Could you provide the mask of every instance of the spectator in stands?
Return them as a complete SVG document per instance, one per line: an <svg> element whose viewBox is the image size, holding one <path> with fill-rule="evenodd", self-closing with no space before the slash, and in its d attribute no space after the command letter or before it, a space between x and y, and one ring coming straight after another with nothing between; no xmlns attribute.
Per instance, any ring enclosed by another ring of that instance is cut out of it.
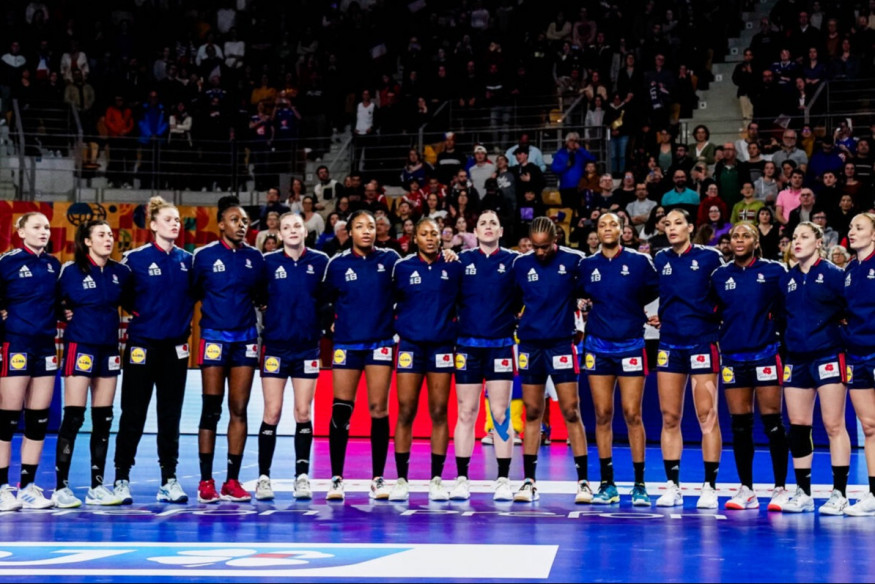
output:
<svg viewBox="0 0 875 584"><path fill-rule="evenodd" d="M380 215L376 217L376 234L374 242L374 246L378 248L393 249L401 255L405 254L404 253L400 244L392 232L392 227L390 219L384 215Z"/></svg>
<svg viewBox="0 0 875 584"><path fill-rule="evenodd" d="M528 160L529 152L529 147L525 145L519 145L514 154L517 164L510 169L514 179L515 190L518 196L526 190L532 190L540 197L545 185L545 180L542 173L539 168Z"/></svg>
<svg viewBox="0 0 875 584"><path fill-rule="evenodd" d="M713 204L708 208L707 215L707 223L703 224L710 226L712 230L712 237L707 241L706 245L716 246L723 235L728 235L733 224L728 221L724 212L719 205Z"/></svg>
<svg viewBox="0 0 875 584"><path fill-rule="evenodd" d="M447 217L450 224L455 225L455 221L460 217L465 218L469 225L475 225L478 214L478 201L473 198L467 189L463 188L456 192L454 196L450 198L447 204Z"/></svg>
<svg viewBox="0 0 875 584"><path fill-rule="evenodd" d="M839 243L839 233L832 226L828 225L828 212L821 206L817 206L811 216L811 221L817 225L820 226L824 233L823 236L823 245L824 249L830 249Z"/></svg>
<svg viewBox="0 0 875 584"><path fill-rule="evenodd" d="M754 52L749 48L744 50L743 57L743 61L737 64L732 75L732 81L737 86L737 90L736 94L738 98L742 113L742 119L749 124L752 122L754 110L753 106L752 97L755 93L757 83L759 82L754 65Z"/></svg>
<svg viewBox="0 0 875 584"><path fill-rule="evenodd" d="M546 33L546 38L553 46L554 50L558 50L565 41L570 41L572 32L572 23L566 20L564 12L559 10L554 19L548 26Z"/></svg>
<svg viewBox="0 0 875 584"><path fill-rule="evenodd" d="M626 210L630 218L630 222L637 230L639 234L643 233L645 225L649 219L652 211L658 204L648 197L648 192L645 184L640 182L635 185L635 200L626 206Z"/></svg>
<svg viewBox="0 0 875 584"><path fill-rule="evenodd" d="M525 132L520 135L518 143L508 149L505 153L508 163L511 168L518 164L514 154L517 148L524 145L528 147L529 151L528 161L537 166L542 172L546 172L546 164L544 161L542 152L539 148L532 144L529 133Z"/></svg>
<svg viewBox="0 0 875 584"><path fill-rule="evenodd" d="M698 85L698 77L688 68L686 64L680 64L678 70L672 95L674 101L673 110L671 115L670 122L673 127L677 124L680 118L689 118L693 117L693 113L698 107L698 95L696 92Z"/></svg>
<svg viewBox="0 0 875 584"><path fill-rule="evenodd" d="M510 167L510 162L507 156L503 155L499 155L496 159L496 168L494 176L495 181L503 200L502 207L508 208L508 212L512 212L516 205L517 200L516 185L516 176L512 171ZM530 146L530 161L532 151ZM516 163L515 156L514 157L514 163Z"/></svg>
<svg viewBox="0 0 875 584"><path fill-rule="evenodd" d="M695 220L696 225L702 225L709 222L709 212L711 207L715 206L719 207L724 217L729 217L728 210L732 208L729 207L721 196L720 189L716 183L710 183L707 187L696 211Z"/></svg>
<svg viewBox="0 0 875 584"><path fill-rule="evenodd" d="M745 181L742 186L741 191L742 199L733 206L730 217L730 221L733 225L742 221L756 224L759 210L763 208L764 202L755 198L755 191L753 185L750 181Z"/></svg>
<svg viewBox="0 0 875 584"><path fill-rule="evenodd" d="M844 163L842 169L843 171L841 179L842 189L843 193L851 195L856 204L860 208L868 208L871 204L872 195L868 188L866 188L862 181L858 180L856 173L856 166L853 161L849 160Z"/></svg>
<svg viewBox="0 0 875 584"><path fill-rule="evenodd" d="M190 176L191 166L194 161L193 151L194 145L192 138L193 120L184 101L180 101L174 106L169 118L169 131L168 135L169 155L165 157L166 170L169 175L169 186L174 189L188 189L194 186Z"/></svg>
<svg viewBox="0 0 875 584"><path fill-rule="evenodd" d="M873 181L873 165L875 165L875 158L871 154L871 138L861 138L857 141L856 148L856 152L853 158L851 159L855 166L857 178L865 185L865 188L871 188Z"/></svg>
<svg viewBox="0 0 875 584"><path fill-rule="evenodd" d="M687 145L682 143L676 143L674 147L674 152L672 158L672 163L667 172L668 175L673 175L674 171L678 169L684 170L688 173L690 173L697 163L689 155Z"/></svg>
<svg viewBox="0 0 875 584"><path fill-rule="evenodd" d="M748 147L751 144L756 144L760 151L762 150L762 145L759 132L759 124L751 120L747 125L744 137L735 141L736 154L740 162L748 162L750 158Z"/></svg>
<svg viewBox="0 0 875 584"><path fill-rule="evenodd" d="M72 38L69 42L69 51L63 54L60 61L60 74L67 83L72 83L75 81L74 74L77 70L82 74L82 78L87 81L90 73L90 67L88 57L84 52L80 50L78 40Z"/></svg>
<svg viewBox="0 0 875 584"><path fill-rule="evenodd" d="M800 68L797 62L792 58L790 49L786 48L781 48L779 60L771 64L771 69L774 74L777 84L782 87L790 87L794 81L800 74Z"/></svg>
<svg viewBox="0 0 875 584"><path fill-rule="evenodd" d="M854 137L850 117L839 120L839 124L833 135L835 147L845 161L855 156L857 145L857 141Z"/></svg>
<svg viewBox="0 0 875 584"><path fill-rule="evenodd" d="M280 202L280 196L279 189L275 187L270 187L265 194L265 204L261 206L258 217L259 221L259 227L263 229L267 222L268 217L270 213L276 213L278 218L292 209L288 206ZM276 227L278 230L279 224L278 220Z"/></svg>
<svg viewBox="0 0 875 584"><path fill-rule="evenodd" d="M138 175L140 179L140 188L162 187L161 183L155 182L161 178L161 169L159 163L159 149L169 130L169 123L164 106L160 101L156 91L151 91L148 96L148 100L143 106L138 123L140 150L140 165L138 171Z"/></svg>
<svg viewBox="0 0 875 584"><path fill-rule="evenodd" d="M627 205L635 200L636 185L635 176L630 170L624 173L619 186L613 191L613 195L620 204L622 209L626 209Z"/></svg>
<svg viewBox="0 0 875 584"><path fill-rule="evenodd" d="M708 166L715 165L715 146L710 141L710 132L707 126L699 124L693 130L693 136L695 143L692 155L696 161L703 162Z"/></svg>
<svg viewBox="0 0 875 584"><path fill-rule="evenodd" d="M255 190L267 190L271 184L276 184L276 177L271 174L270 149L274 134L271 109L267 101L258 101L256 112L249 118L248 126L249 134L249 146L255 182Z"/></svg>
<svg viewBox="0 0 875 584"><path fill-rule="evenodd" d="M834 244L829 247L829 254L828 256L831 262L841 269L844 270L851 258L851 255L845 247L841 245ZM826 236L824 236L824 247L826 247Z"/></svg>
<svg viewBox="0 0 875 584"><path fill-rule="evenodd" d="M495 165L487 157L487 148L481 144L474 146L473 158L467 162L466 167L467 172L473 187L480 198L485 192L485 181L493 176L495 172Z"/></svg>
<svg viewBox="0 0 875 584"><path fill-rule="evenodd" d="M458 170L464 168L466 161L465 155L456 149L456 135L452 132L446 132L442 150L437 155L437 162L435 168L435 172L438 182L445 185L450 183L453 177L457 174Z"/></svg>
<svg viewBox="0 0 875 584"><path fill-rule="evenodd" d="M675 100L673 94L676 83L674 74L665 67L665 54L657 53L654 58L654 69L645 73L644 77L647 94L646 98L648 104L651 120L657 127L661 126L668 127L670 120L670 112Z"/></svg>
<svg viewBox="0 0 875 584"><path fill-rule="evenodd" d="M782 114L785 109L785 93L781 86L780 87L776 81L775 73L770 69L764 69L761 74L762 81L759 85L756 93L753 97L754 113L754 119L760 123L762 127L772 132L774 128L778 126L778 119Z"/></svg>
<svg viewBox="0 0 875 584"><path fill-rule="evenodd" d="M816 205L816 198L814 193L810 188L804 187L801 190L799 199L801 204L792 211L791 211L783 232L792 234L800 223L806 221L813 221L814 215L818 212L823 212L825 222L826 218L826 211L820 206Z"/></svg>
<svg viewBox="0 0 875 584"><path fill-rule="evenodd" d="M590 161L595 162L595 158L587 149L580 147L580 135L576 132L569 132L565 138L565 146L554 154L551 166L551 171L559 177L559 188L563 206L577 208L580 196L578 189L578 184L583 177L585 164Z"/></svg>
<svg viewBox="0 0 875 584"><path fill-rule="evenodd" d="M821 148L812 156L809 162L806 173L809 184L814 184L819 182L824 172L829 171L835 172L837 176L842 176L843 158L835 151L833 138L830 136L824 136L821 140L820 144Z"/></svg>
<svg viewBox="0 0 875 584"><path fill-rule="evenodd" d="M627 168L626 158L629 139L629 125L626 119L627 103L619 92L614 92L605 112L604 124L608 129L610 137L610 158L612 174L616 177Z"/></svg>
<svg viewBox="0 0 875 584"><path fill-rule="evenodd" d="M350 247L351 245L347 228L347 222L342 219L335 223L334 228L334 238L325 243L323 250L325 253L331 257Z"/></svg>
<svg viewBox="0 0 875 584"><path fill-rule="evenodd" d="M256 236L255 247L262 250L265 242L265 239L270 236L276 238L280 237L279 226L281 213L274 211L268 211L265 218L259 222L261 227L261 229ZM276 189L272 189L271 190L276 191Z"/></svg>
<svg viewBox="0 0 875 584"><path fill-rule="evenodd" d="M238 39L238 32L236 27L231 27L228 33L228 36L223 45L224 61L225 67L236 76L243 67L246 56L246 45L245 41Z"/></svg>
<svg viewBox="0 0 875 584"><path fill-rule="evenodd" d="M594 96L590 103L590 107L587 111L584 123L584 132L585 144L589 149L591 141L601 140L605 135L605 127L604 122L605 116L604 103L606 99L599 93ZM595 71L593 75L598 75Z"/></svg>
<svg viewBox="0 0 875 584"><path fill-rule="evenodd" d="M816 91L820 83L828 79L828 72L826 64L819 58L819 53L817 48L813 46L808 49L807 58L803 60L803 65L801 71L801 75L807 87L810 87L812 95Z"/></svg>
<svg viewBox="0 0 875 584"><path fill-rule="evenodd" d="M341 194L337 199L335 210L339 215L341 220L346 221L353 211L350 200L349 196L345 194Z"/></svg>
<svg viewBox="0 0 875 584"><path fill-rule="evenodd" d="M112 105L107 108L104 117L107 134L107 147L108 162L106 172L106 177L110 187L129 187L132 181L129 174L133 169L136 149L132 134L135 127L132 109L126 105L123 96L117 94Z"/></svg>
<svg viewBox="0 0 875 584"><path fill-rule="evenodd" d="M312 189L317 201L316 208L324 216L333 211L337 199L343 192L343 186L336 180L331 178L329 168L324 165L319 165L316 171L317 182Z"/></svg>
<svg viewBox="0 0 875 584"><path fill-rule="evenodd" d="M424 185L426 180L434 171L433 167L422 159L422 156L416 148L409 148L408 155L400 175L402 184L408 183L412 178L416 178L420 185Z"/></svg>
<svg viewBox="0 0 875 584"><path fill-rule="evenodd" d="M94 125L96 121L93 109L96 101L96 97L94 89L85 79L81 71L76 69L73 74L73 81L66 86L64 94L64 101L69 104L77 110L83 129L86 134L94 134Z"/></svg>
<svg viewBox="0 0 875 584"><path fill-rule="evenodd" d="M673 180L674 188L663 195L661 199L660 204L668 211L676 207L680 207L685 209L692 215L696 214L699 203L699 195L694 191L687 187L687 174L682 170L676 170L673 176Z"/></svg>
<svg viewBox="0 0 875 584"><path fill-rule="evenodd" d="M731 141L723 145L723 157L715 164L714 178L718 185L722 198L730 210L741 198L741 188L744 183L751 181L747 167L737 160L735 146ZM729 215L724 212L724 217Z"/></svg>
<svg viewBox="0 0 875 584"><path fill-rule="evenodd" d="M846 37L841 40L839 53L830 61L830 69L832 73L832 78L839 81L850 80L854 80L860 78L861 64L860 54L855 54L852 48L852 40ZM871 61L871 56L868 62Z"/></svg>
<svg viewBox="0 0 875 584"><path fill-rule="evenodd" d="M411 252L410 247L414 240L414 235L415 221L410 218L403 220L401 231L401 234L398 239L399 244L402 250L402 255L406 255Z"/></svg>
<svg viewBox="0 0 875 584"><path fill-rule="evenodd" d="M302 211L301 215L308 230L307 245L314 248L316 241L325 229L325 220L315 211L315 197L308 195L302 199Z"/></svg>
<svg viewBox="0 0 875 584"><path fill-rule="evenodd" d="M776 202L776 220L783 225L787 224L790 218L790 213L800 205L800 199L804 177L804 172L797 168L792 171L790 175L790 181L788 187L779 193Z"/></svg>
<svg viewBox="0 0 875 584"><path fill-rule="evenodd" d="M772 160L777 166L781 166L785 160L790 159L796 164L796 168L804 173L807 168L808 162L808 157L805 152L797 148L797 134L795 130L787 128L782 135L781 149L773 154Z"/></svg>

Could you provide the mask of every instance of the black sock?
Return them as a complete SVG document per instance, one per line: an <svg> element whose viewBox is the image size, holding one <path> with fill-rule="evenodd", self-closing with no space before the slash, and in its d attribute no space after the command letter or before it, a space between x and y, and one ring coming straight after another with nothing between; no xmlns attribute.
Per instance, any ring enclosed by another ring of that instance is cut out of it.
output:
<svg viewBox="0 0 875 584"><path fill-rule="evenodd" d="M243 454L232 454L228 453L227 474L226 480L239 480L239 475L242 464Z"/></svg>
<svg viewBox="0 0 875 584"><path fill-rule="evenodd" d="M470 457L462 457L456 456L456 463L458 476L462 477L468 477Z"/></svg>
<svg viewBox="0 0 875 584"><path fill-rule="evenodd" d="M523 454L524 474L524 478L535 480L537 461L538 457L537 454Z"/></svg>
<svg viewBox="0 0 875 584"><path fill-rule="evenodd" d="M312 446L313 436L312 421L297 423L294 437L295 457L295 476L302 474L309 474L310 460L310 455Z"/></svg>
<svg viewBox="0 0 875 584"><path fill-rule="evenodd" d="M796 477L797 486L803 490L807 495L811 495L811 468L805 469L793 469Z"/></svg>
<svg viewBox="0 0 875 584"><path fill-rule="evenodd" d="M277 439L276 435L277 429L277 425L273 425L262 422L259 430L258 439L258 445L259 451L258 455L259 475L263 475L270 476L270 470L276 446Z"/></svg>
<svg viewBox="0 0 875 584"><path fill-rule="evenodd" d="M614 484L614 472L612 460L612 457L599 458L601 483L610 485Z"/></svg>
<svg viewBox="0 0 875 584"><path fill-rule="evenodd" d="M644 484L645 480L644 478L645 474L645 462L633 462L634 474L634 480L635 484Z"/></svg>
<svg viewBox="0 0 875 584"><path fill-rule="evenodd" d="M769 443L770 456L773 468L774 479L776 487L783 487L786 485L789 457L789 449L786 431L783 422L781 414L767 414L761 416L764 427Z"/></svg>
<svg viewBox="0 0 875 584"><path fill-rule="evenodd" d="M92 421L92 428L90 441L91 461L91 487L95 488L103 484L104 480L104 476L105 464L107 456L109 436L113 419L113 406L91 407Z"/></svg>
<svg viewBox="0 0 875 584"><path fill-rule="evenodd" d="M342 400L335 398L332 407L332 415L329 427L329 444L332 476L342 476L345 464L345 460L347 445L349 437L349 423L354 407L354 401Z"/></svg>
<svg viewBox="0 0 875 584"><path fill-rule="evenodd" d="M870 476L868 477L869 483L869 489L871 493L875 494L875 476Z"/></svg>
<svg viewBox="0 0 875 584"><path fill-rule="evenodd" d="M839 491L844 496L846 496L846 491L849 473L849 466L832 466L834 486L834 489Z"/></svg>
<svg viewBox="0 0 875 584"><path fill-rule="evenodd" d="M498 474L498 478L509 478L509 473L511 462L511 458L497 458Z"/></svg>
<svg viewBox="0 0 875 584"><path fill-rule="evenodd" d="M705 480L712 488L716 488L716 481L719 468L719 462L704 461L705 473Z"/></svg>
<svg viewBox="0 0 875 584"><path fill-rule="evenodd" d="M8 484L9 480L9 467L3 467L5 468L0 468L0 485L4 485Z"/></svg>
<svg viewBox="0 0 875 584"><path fill-rule="evenodd" d="M431 477L441 477L443 470L446 458L446 454L441 454L431 453Z"/></svg>
<svg viewBox="0 0 875 584"><path fill-rule="evenodd" d="M61 426L58 432L56 447L56 491L67 487L69 472L77 435L83 423L86 408L82 406L65 406Z"/></svg>
<svg viewBox="0 0 875 584"><path fill-rule="evenodd" d="M115 466L115 481L130 481L130 467L121 467Z"/></svg>
<svg viewBox="0 0 875 584"><path fill-rule="evenodd" d="M395 461L398 478L407 480L409 471L409 465L410 453L408 452L404 453L395 451Z"/></svg>
<svg viewBox="0 0 875 584"><path fill-rule="evenodd" d="M21 476L19 488L23 489L35 481L36 472L37 472L38 465L34 464L21 464ZM0 484L3 484L1 480Z"/></svg>
<svg viewBox="0 0 875 584"><path fill-rule="evenodd" d="M664 459L664 464L665 472L667 480L673 482L677 485L679 485L679 475L680 459Z"/></svg>
<svg viewBox="0 0 875 584"><path fill-rule="evenodd" d="M164 485L168 483L172 479L176 479L176 470L175 466L171 468L172 467L165 467L159 463L161 476L161 484Z"/></svg>
<svg viewBox="0 0 875 584"><path fill-rule="evenodd" d="M372 477L381 477L384 475L390 440L390 425L388 416L381 418L371 418L371 442L372 464Z"/></svg>
<svg viewBox="0 0 875 584"><path fill-rule="evenodd" d="M578 482L588 480L588 455L583 455L579 456L575 456L574 459Z"/></svg>
<svg viewBox="0 0 875 584"><path fill-rule="evenodd" d="M214 455L214 452L199 452L199 462L201 481L207 481L212 479Z"/></svg>
<svg viewBox="0 0 875 584"><path fill-rule="evenodd" d="M736 414L731 416L732 420L732 436L733 444L732 444L736 467L741 485L746 486L752 489L753 485L753 470L754 448L753 433L754 415L752 414Z"/></svg>

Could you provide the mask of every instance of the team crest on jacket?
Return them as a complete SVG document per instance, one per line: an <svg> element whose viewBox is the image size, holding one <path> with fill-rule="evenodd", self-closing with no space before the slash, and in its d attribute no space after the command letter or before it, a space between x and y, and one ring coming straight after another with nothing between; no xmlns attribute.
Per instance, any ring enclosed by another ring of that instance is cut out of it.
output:
<svg viewBox="0 0 875 584"><path fill-rule="evenodd" d="M627 276L631 273L628 267L626 264L622 265L620 274L623 276Z"/></svg>
<svg viewBox="0 0 875 584"><path fill-rule="evenodd" d="M558 274L563 274L563 275L567 273L564 264L560 264L558 270Z"/></svg>
<svg viewBox="0 0 875 584"><path fill-rule="evenodd" d="M697 260L692 260L691 265L691 270L695 271L699 270L699 266Z"/></svg>
<svg viewBox="0 0 875 584"><path fill-rule="evenodd" d="M253 267L252 264L251 260L248 258L246 258L246 260L245 267L250 269Z"/></svg>
<svg viewBox="0 0 875 584"><path fill-rule="evenodd" d="M308 273L306 274L314 274L315 272L312 264L308 264L306 272Z"/></svg>
<svg viewBox="0 0 875 584"><path fill-rule="evenodd" d="M757 283L765 283L766 281L765 277L762 273L758 273L757 276L757 280L756 278Z"/></svg>
<svg viewBox="0 0 875 584"><path fill-rule="evenodd" d="M498 270L498 273L502 274L506 272L505 264L501 263L500 263L497 272Z"/></svg>
<svg viewBox="0 0 875 584"><path fill-rule="evenodd" d="M377 268L377 272L384 272L386 271L384 266L382 263L378 263Z"/></svg>

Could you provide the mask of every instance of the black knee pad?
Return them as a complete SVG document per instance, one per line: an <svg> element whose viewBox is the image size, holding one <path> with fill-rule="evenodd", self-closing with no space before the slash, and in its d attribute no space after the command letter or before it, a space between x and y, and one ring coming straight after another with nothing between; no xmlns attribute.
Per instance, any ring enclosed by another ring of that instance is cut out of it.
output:
<svg viewBox="0 0 875 584"><path fill-rule="evenodd" d="M761 416L766 436L771 441L783 438L785 433L785 428L783 422L782 414L766 414Z"/></svg>
<svg viewBox="0 0 875 584"><path fill-rule="evenodd" d="M812 426L806 425L799 425L791 424L789 435L789 444L791 453L793 458L801 458L809 455L813 453L812 433Z"/></svg>
<svg viewBox="0 0 875 584"><path fill-rule="evenodd" d="M21 413L19 410L0 410L0 441L11 442L17 429Z"/></svg>
<svg viewBox="0 0 875 584"><path fill-rule="evenodd" d="M222 411L223 400L223 396L213 395L202 395L202 411L199 425L199 429L216 432Z"/></svg>
<svg viewBox="0 0 875 584"><path fill-rule="evenodd" d="M81 428L85 419L85 407L77 406L65 406L62 423L59 432L59 437L70 438L75 436Z"/></svg>
<svg viewBox="0 0 875 584"><path fill-rule="evenodd" d="M92 433L103 435L108 435L110 432L113 420L114 419L112 406L106 406L102 407L92 407L91 411L92 423Z"/></svg>
<svg viewBox="0 0 875 584"><path fill-rule="evenodd" d="M49 419L49 409L34 410L30 409L25 409L25 427L24 434L27 439L34 441L43 441L46 435Z"/></svg>
<svg viewBox="0 0 875 584"><path fill-rule="evenodd" d="M731 428L734 436L748 436L752 435L754 423L754 416L751 412L750 414L735 414L731 415Z"/></svg>
<svg viewBox="0 0 875 584"><path fill-rule="evenodd" d="M332 408L331 424L334 428L348 430L354 406L354 401L344 400L335 398L333 401Z"/></svg>

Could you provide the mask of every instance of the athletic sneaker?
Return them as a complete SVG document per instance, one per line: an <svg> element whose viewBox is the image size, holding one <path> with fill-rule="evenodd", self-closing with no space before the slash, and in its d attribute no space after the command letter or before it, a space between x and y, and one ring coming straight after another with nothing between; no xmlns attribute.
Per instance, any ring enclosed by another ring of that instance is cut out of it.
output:
<svg viewBox="0 0 875 584"><path fill-rule="evenodd" d="M523 437L518 434L514 436L513 440L513 444L516 445L522 445L523 441Z"/></svg>
<svg viewBox="0 0 875 584"><path fill-rule="evenodd" d="M66 487L55 491L50 499L56 508L63 509L77 508L81 506L82 502L79 498L75 496L70 488Z"/></svg>
<svg viewBox="0 0 875 584"><path fill-rule="evenodd" d="M801 488L797 487L796 493L782 505L781 512L791 513L814 512L814 502L811 496L805 493Z"/></svg>
<svg viewBox="0 0 875 584"><path fill-rule="evenodd" d="M496 501L512 501L514 498L509 479L506 477L500 477L495 481L493 500Z"/></svg>
<svg viewBox="0 0 875 584"><path fill-rule="evenodd" d="M494 443L493 432L491 429L488 433L481 438L481 444L484 445L493 445Z"/></svg>
<svg viewBox="0 0 875 584"><path fill-rule="evenodd" d="M854 516L858 517L863 516L870 516L875 515L875 495L871 492L867 492L864 496L857 500L855 504L847 506L844 510L844 514L848 516Z"/></svg>
<svg viewBox="0 0 875 584"><path fill-rule="evenodd" d="M598 492L592 496L591 503L594 504L606 504L619 503L620 499L619 493L616 486L613 484L601 483Z"/></svg>
<svg viewBox="0 0 875 584"><path fill-rule="evenodd" d="M551 438L552 429L550 425L541 424L541 432L540 441L541 445L549 445L552 443Z"/></svg>
<svg viewBox="0 0 875 584"><path fill-rule="evenodd" d="M708 483L704 483L702 487L700 496L697 502L696 509L718 509L718 498L717 491Z"/></svg>
<svg viewBox="0 0 875 584"><path fill-rule="evenodd" d="M819 514L835 516L838 515L843 515L845 509L848 505L848 499L842 495L840 491L834 489L829 498L824 504L819 507Z"/></svg>
<svg viewBox="0 0 875 584"><path fill-rule="evenodd" d="M759 504L758 499L755 493L750 488L745 485L741 485L736 494L725 503L725 508L729 510L736 510L759 509Z"/></svg>
<svg viewBox="0 0 875 584"><path fill-rule="evenodd" d="M312 492L309 477L305 472L298 475L295 481L294 490L294 499L312 499Z"/></svg>
<svg viewBox="0 0 875 584"><path fill-rule="evenodd" d="M529 503L539 500L539 494L536 486L533 480L526 478L514 496L512 501L519 502L525 502Z"/></svg>
<svg viewBox="0 0 875 584"><path fill-rule="evenodd" d="M369 494L369 498L375 500L388 500L390 495L390 489L383 477L375 477L371 482Z"/></svg>
<svg viewBox="0 0 875 584"><path fill-rule="evenodd" d="M632 506L644 506L651 507L651 500L647 492L645 484L637 483L633 487L631 492Z"/></svg>
<svg viewBox="0 0 875 584"><path fill-rule="evenodd" d="M443 486L441 478L436 476L431 479L429 483L429 501L443 502L449 500L449 494L446 488Z"/></svg>
<svg viewBox="0 0 875 584"><path fill-rule="evenodd" d="M247 502L251 501L251 494L243 488L239 481L235 479L228 479L222 486L220 497L223 501L242 502Z"/></svg>
<svg viewBox="0 0 875 584"><path fill-rule="evenodd" d="M275 498L270 479L267 475L260 475L256 484L255 496L256 500L272 500Z"/></svg>
<svg viewBox="0 0 875 584"><path fill-rule="evenodd" d="M43 490L34 483L30 483L18 492L18 500L22 505L22 509L47 509L53 507L53 503L43 495Z"/></svg>
<svg viewBox="0 0 875 584"><path fill-rule="evenodd" d="M215 487L215 482L213 478L208 480L200 480L198 488L198 502L208 504L216 503L221 499Z"/></svg>
<svg viewBox="0 0 875 584"><path fill-rule="evenodd" d="M683 495L679 485L670 480L666 482L665 492L656 500L656 507L666 507L683 506Z"/></svg>
<svg viewBox="0 0 875 584"><path fill-rule="evenodd" d="M770 501L768 505L768 511L782 511L783 507L792 496L790 492L784 487L775 487L772 492Z"/></svg>
<svg viewBox="0 0 875 584"><path fill-rule="evenodd" d="M120 499L122 505L130 505L133 501L129 481L127 480L117 480L115 482L113 492L118 499Z"/></svg>
<svg viewBox="0 0 875 584"><path fill-rule="evenodd" d="M17 488L5 483L0 489L0 512L16 511L22 508L22 504L16 495Z"/></svg>
<svg viewBox="0 0 875 584"><path fill-rule="evenodd" d="M103 485L98 485L97 487L88 489L85 501L87 505L112 506L122 505L123 503L122 499L116 495L113 491Z"/></svg>
<svg viewBox="0 0 875 584"><path fill-rule="evenodd" d="M463 476L459 476L456 480L453 488L450 493L450 499L456 501L462 501L470 499L470 483L467 477Z"/></svg>
<svg viewBox="0 0 875 584"><path fill-rule="evenodd" d="M409 501L409 485L407 480L403 478L399 478L393 486L389 495L389 501L400 502Z"/></svg>
<svg viewBox="0 0 875 584"><path fill-rule="evenodd" d="M160 486L155 499L160 502L164 502L182 504L188 502L188 496L185 492L176 478L170 478L161 488Z"/></svg>
<svg viewBox="0 0 875 584"><path fill-rule="evenodd" d="M338 476L333 476L329 488L326 494L326 501L343 501L345 496L344 493L344 486L342 477Z"/></svg>
<svg viewBox="0 0 875 584"><path fill-rule="evenodd" d="M587 480L578 481L575 499L575 504L586 504L593 503L593 493Z"/></svg>

